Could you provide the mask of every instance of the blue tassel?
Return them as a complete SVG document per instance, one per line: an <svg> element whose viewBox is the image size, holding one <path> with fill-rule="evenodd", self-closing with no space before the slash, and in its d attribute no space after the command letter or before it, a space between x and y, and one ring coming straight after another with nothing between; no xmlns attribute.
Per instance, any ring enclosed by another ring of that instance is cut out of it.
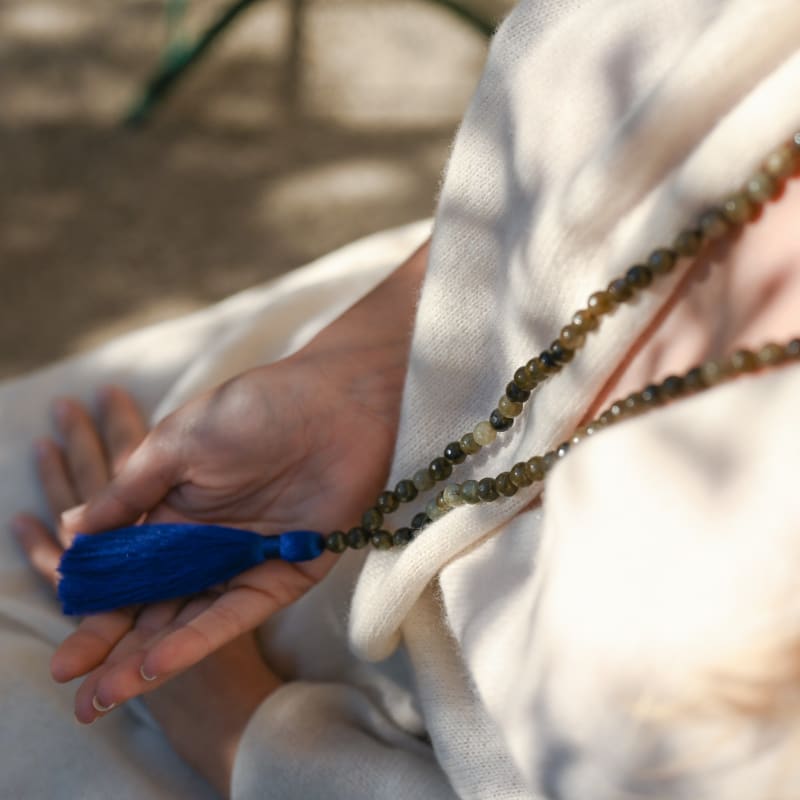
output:
<svg viewBox="0 0 800 800"><path fill-rule="evenodd" d="M213 525L165 523L134 526L94 535L79 535L62 556L59 568L61 579L58 586L58 595L66 615L85 615L141 603L147 603L191 595L223 582L268 559L281 559L292 562L309 560L320 556L325 548L324 537L318 532L301 530L268 536L240 529Z"/></svg>

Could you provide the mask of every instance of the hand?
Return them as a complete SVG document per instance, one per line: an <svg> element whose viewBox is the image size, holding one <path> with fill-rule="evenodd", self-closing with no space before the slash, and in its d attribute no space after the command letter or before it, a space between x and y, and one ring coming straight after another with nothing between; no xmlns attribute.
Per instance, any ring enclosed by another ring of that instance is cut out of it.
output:
<svg viewBox="0 0 800 800"><path fill-rule="evenodd" d="M227 796L238 743L250 718L261 703L281 682L264 663L253 635L247 634L238 638L170 683L147 695L146 704L177 752L215 787L223 796ZM62 512L101 490L145 436L145 423L132 398L120 389L106 389L102 395L99 429L83 407L73 401L61 400L56 403L58 426L64 442L63 448L50 439L41 440L37 448L37 465L39 476L53 516L57 519ZM20 514L11 522L17 538L35 570L54 588L58 580L57 567L68 537L62 529L52 532L44 521L31 514ZM146 610L134 624L135 629L144 630L146 618L155 615L154 607ZM157 612L162 615L174 614L179 605L165 604ZM92 719L111 711L111 707L104 708L97 702ZM110 655L110 661L125 655L120 646Z"/></svg>
<svg viewBox="0 0 800 800"><path fill-rule="evenodd" d="M299 527L324 531L355 524L383 487L394 443L417 288L427 260L425 248L297 355L278 363L250 371L187 404L157 426L131 456L120 473L85 506L65 515L63 537L133 524L145 514L153 521L207 521L274 533ZM92 700L105 707L149 691L265 620L270 615L298 598L328 572L335 557L328 553L315 561L297 564L267 562L228 582L222 593L207 592L190 600L154 604L138 614L130 609L88 617L61 646L51 662L55 680L66 681L87 674L76 695L76 716L86 722L97 716Z"/></svg>
<svg viewBox="0 0 800 800"><path fill-rule="evenodd" d="M250 719L261 704L281 683L264 662L253 632L239 637L181 675L142 698L177 753L213 786L223 798L229 796L234 763L239 744Z"/></svg>

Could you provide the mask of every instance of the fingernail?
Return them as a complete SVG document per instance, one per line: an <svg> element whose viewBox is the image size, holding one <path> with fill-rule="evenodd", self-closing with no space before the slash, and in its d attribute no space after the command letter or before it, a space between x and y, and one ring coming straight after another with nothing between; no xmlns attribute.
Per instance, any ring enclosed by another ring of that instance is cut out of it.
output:
<svg viewBox="0 0 800 800"><path fill-rule="evenodd" d="M141 665L139 670L141 676L144 681L149 682L155 681L158 677L155 675L149 675L145 670L144 665Z"/></svg>
<svg viewBox="0 0 800 800"><path fill-rule="evenodd" d="M116 703L112 703L107 706L105 706L100 702L96 696L92 700L92 705L95 710L101 713L107 713L118 705Z"/></svg>
<svg viewBox="0 0 800 800"><path fill-rule="evenodd" d="M60 519L61 525L68 529L70 529L78 521L86 508L86 504L81 504L83 505L76 506L62 513Z"/></svg>

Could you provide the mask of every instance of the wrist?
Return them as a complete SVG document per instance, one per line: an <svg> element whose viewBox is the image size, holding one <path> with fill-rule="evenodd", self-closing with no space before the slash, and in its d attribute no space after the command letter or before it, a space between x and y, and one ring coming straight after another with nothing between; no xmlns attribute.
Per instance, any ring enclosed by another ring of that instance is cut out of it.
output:
<svg viewBox="0 0 800 800"><path fill-rule="evenodd" d="M407 368L417 301L427 265L430 241L427 241L378 286L317 335L309 344L292 357L297 365L309 367L324 380L329 379L349 393L353 401L380 416L386 416L396 420Z"/></svg>

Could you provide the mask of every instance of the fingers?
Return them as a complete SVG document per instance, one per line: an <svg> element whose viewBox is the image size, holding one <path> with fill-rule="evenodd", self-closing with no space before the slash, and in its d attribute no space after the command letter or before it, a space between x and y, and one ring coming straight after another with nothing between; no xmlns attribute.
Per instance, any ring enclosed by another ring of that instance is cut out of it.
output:
<svg viewBox="0 0 800 800"><path fill-rule="evenodd" d="M147 607L136 621L135 628L129 631L114 648L104 663L89 674L76 693L75 706L76 717L82 722L88 723L131 698L156 689L173 676L151 677L142 671L142 663L148 647L164 633L183 623L187 613L187 607L183 601L171 601ZM209 598L196 598L189 603L189 615L196 614L213 601Z"/></svg>
<svg viewBox="0 0 800 800"><path fill-rule="evenodd" d="M76 717L83 722L91 722L98 716L135 697L159 687L223 646L255 627L277 606L274 602L265 603L263 595L250 589L234 590L233 602L223 602L231 593L220 596L205 595L194 597L181 608L180 600L149 607L136 622L136 627L121 639L103 664L90 673L76 694ZM244 613L240 611L254 600L259 608Z"/></svg>
<svg viewBox="0 0 800 800"><path fill-rule="evenodd" d="M37 518L28 514L20 514L11 521L11 529L34 570L55 589L58 579L57 572L62 550L52 537L48 528Z"/></svg>
<svg viewBox="0 0 800 800"><path fill-rule="evenodd" d="M151 675L168 675L187 669L224 645L246 632L254 629L278 610L297 599L312 585L313 581L298 570L279 563L267 563L237 577L237 583L232 586L205 610L164 636L151 647L144 662L145 671Z"/></svg>
<svg viewBox="0 0 800 800"><path fill-rule="evenodd" d="M38 442L36 448L36 464L38 476L47 500L53 518L57 520L63 511L74 506L80 501L69 475L67 463L60 447L50 439L43 439Z"/></svg>
<svg viewBox="0 0 800 800"><path fill-rule="evenodd" d="M69 470L69 474L77 496L84 500L101 490L108 483L109 473L102 443L96 425L82 405L75 401L62 397L54 405L54 414L58 430L63 440L65 457Z"/></svg>
<svg viewBox="0 0 800 800"><path fill-rule="evenodd" d="M100 415L100 429L110 465L112 475L118 474L127 459L145 437L147 428L145 420L132 396L118 387L109 386L102 389L98 394L98 403Z"/></svg>
<svg viewBox="0 0 800 800"><path fill-rule="evenodd" d="M93 533L136 523L140 517L158 505L174 486L180 465L178 452L163 435L160 428L155 428L133 452L113 479L84 505L71 509L60 517L66 535L73 536L77 533Z"/></svg>
<svg viewBox="0 0 800 800"><path fill-rule="evenodd" d="M103 615L86 620L79 630L62 645L64 664L53 664L53 673L59 680L67 680L92 670L76 694L76 714L81 721L89 722L112 707L158 687L248 631L253 630L275 611L293 601L307 590L314 581L302 572L286 564L270 563L244 573L223 595L203 595L195 597L181 607L174 601L146 608L130 630L115 645L111 644L117 628L109 632Z"/></svg>
<svg viewBox="0 0 800 800"><path fill-rule="evenodd" d="M132 609L122 609L116 611L90 616L84 619L73 633L65 639L53 655L50 666L51 674L55 681L63 683L86 674L103 662L109 655L123 637L133 627L136 612Z"/></svg>

